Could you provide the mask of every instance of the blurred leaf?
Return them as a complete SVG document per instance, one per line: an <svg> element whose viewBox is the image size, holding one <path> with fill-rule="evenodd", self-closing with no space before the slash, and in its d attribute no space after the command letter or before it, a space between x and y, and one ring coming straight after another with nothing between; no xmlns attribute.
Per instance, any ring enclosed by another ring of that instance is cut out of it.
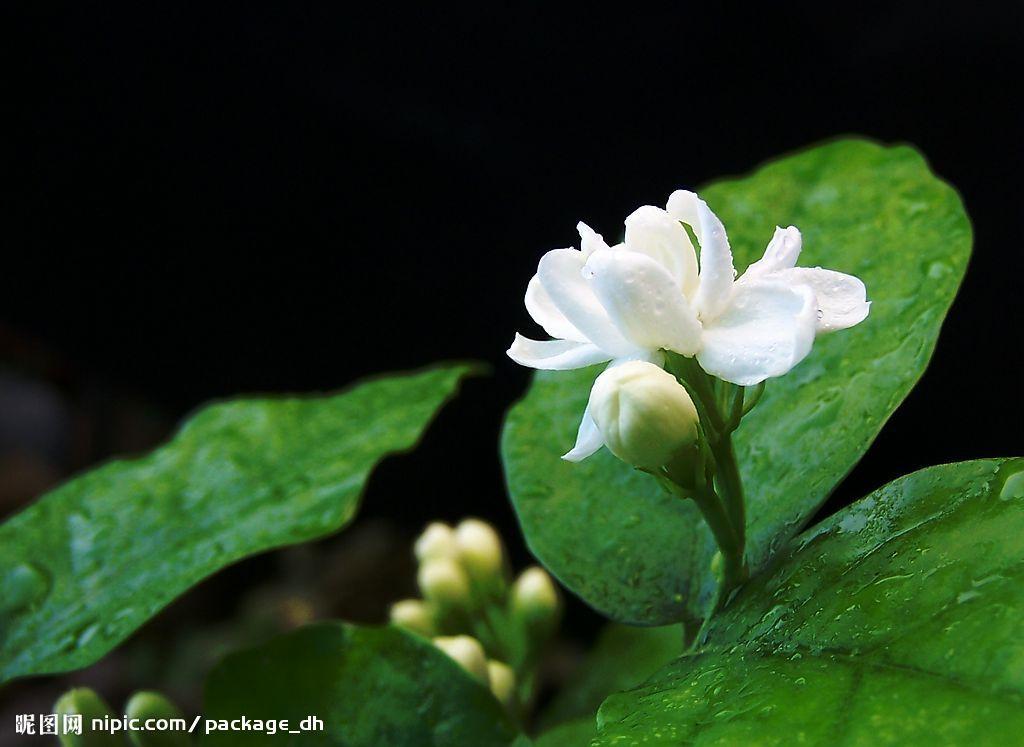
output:
<svg viewBox="0 0 1024 747"><path fill-rule="evenodd" d="M774 745L1018 745L1024 730L1024 478L1024 459L979 461L929 468L891 483L802 535L785 550L773 570L748 583L729 607L712 622L705 647L698 654L678 659L636 690L611 697L599 710L600 745L617 745L642 737L644 745L711 744Z"/></svg>
<svg viewBox="0 0 1024 747"><path fill-rule="evenodd" d="M598 708L608 695L638 685L664 665L681 655L684 649L683 626L676 625L653 628L631 627L612 623L606 626L578 672L557 694L540 719L541 729L545 730L552 725L583 717L594 727L594 719Z"/></svg>
<svg viewBox="0 0 1024 747"><path fill-rule="evenodd" d="M351 747L380 747L384 745L421 745L463 747L510 746L517 738L517 732L489 690L428 641L395 628L367 628L337 623L312 625L276 639L263 646L227 657L209 676L205 694L205 719L229 719L245 716L267 719L288 719L291 729L298 729L304 718L314 715L325 723L325 730L287 736L285 744ZM227 731L210 733L203 745L282 745L282 735Z"/></svg>
<svg viewBox="0 0 1024 747"><path fill-rule="evenodd" d="M593 715L564 722L553 728L545 731L533 741L534 747L588 747L597 736L596 724Z"/></svg>
<svg viewBox="0 0 1024 747"><path fill-rule="evenodd" d="M386 455L411 448L472 366L446 365L414 373L377 378L330 397L246 399L211 405L191 418L169 444L140 459L115 461L71 480L0 526L0 681L23 675L68 671L96 661L182 592L223 567L254 553L323 536L342 527L353 518L364 484L375 465Z"/></svg>
<svg viewBox="0 0 1024 747"><path fill-rule="evenodd" d="M700 192L726 224L739 271L760 257L776 225L797 225L805 237L801 266L822 266L855 274L865 280L872 303L870 318L855 328L818 338L810 356L787 376L769 381L765 397L736 434L736 448L748 499L748 558L755 572L802 527L864 453L890 415L914 386L929 361L943 319L965 271L972 239L968 219L955 192L932 174L921 155L907 146L886 147L855 139L831 142L770 163L745 178L716 182ZM538 373L526 397L509 412L502 442L507 481L525 536L533 552L561 581L599 611L624 623L661 624L702 618L714 590L709 564L715 545L692 503L668 497L650 477L629 468L604 450L580 464L565 463L559 456L571 447L598 366L579 371Z"/></svg>

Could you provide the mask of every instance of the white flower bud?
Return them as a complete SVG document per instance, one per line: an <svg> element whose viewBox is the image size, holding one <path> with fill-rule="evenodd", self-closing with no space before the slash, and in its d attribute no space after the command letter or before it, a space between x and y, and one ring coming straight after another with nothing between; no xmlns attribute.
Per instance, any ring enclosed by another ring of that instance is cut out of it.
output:
<svg viewBox="0 0 1024 747"><path fill-rule="evenodd" d="M499 580L503 569L503 546L498 534L490 524L477 519L465 519L456 527L455 538L460 560L472 579L490 585Z"/></svg>
<svg viewBox="0 0 1024 747"><path fill-rule="evenodd" d="M420 563L439 558L454 558L457 554L458 550L455 539L455 534L451 527L441 522L431 522L415 542L414 549L415 556Z"/></svg>
<svg viewBox="0 0 1024 747"><path fill-rule="evenodd" d="M486 657L482 646L475 638L465 635L435 638L433 642L441 650L456 662L471 675L484 684L489 686L489 675Z"/></svg>
<svg viewBox="0 0 1024 747"><path fill-rule="evenodd" d="M523 571L513 584L511 596L513 611L530 629L542 634L549 633L557 619L559 610L559 598L557 590L550 576L541 567L533 566Z"/></svg>
<svg viewBox="0 0 1024 747"><path fill-rule="evenodd" d="M59 739L62 747L123 747L124 743L116 735L98 730L93 732L90 727L93 719L113 717L113 710L96 692L88 688L75 688L62 695L54 705L52 710L58 715L60 721L69 716L80 716L84 727L82 734L75 734L73 730L60 734Z"/></svg>
<svg viewBox="0 0 1024 747"><path fill-rule="evenodd" d="M183 712L163 694L153 691L143 691L134 694L125 706L125 716L129 719L137 719L143 724L149 719L165 719L170 720L183 718ZM133 747L191 747L192 741L187 732L174 730L159 732L143 730L129 730L128 738Z"/></svg>
<svg viewBox="0 0 1024 747"><path fill-rule="evenodd" d="M696 442L698 434L698 416L695 406L686 390L673 376L652 363L641 361L632 361L607 368L596 380L592 389L589 406L591 415L598 427L609 450L620 459L638 468L654 471L669 463L681 448Z"/></svg>
<svg viewBox="0 0 1024 747"><path fill-rule="evenodd" d="M440 558L427 561L420 566L417 579L420 590L425 598L443 608L466 605L470 598L469 580L463 568L453 560L445 558Z"/></svg>
<svg viewBox="0 0 1024 747"><path fill-rule="evenodd" d="M390 609L390 620L392 624L423 636L430 637L436 634L433 613L428 603L417 599L407 599L394 603Z"/></svg>
<svg viewBox="0 0 1024 747"><path fill-rule="evenodd" d="M495 660L487 660L487 667L489 678L490 688L495 697L510 713L514 711L516 700L516 679L513 670L505 663Z"/></svg>

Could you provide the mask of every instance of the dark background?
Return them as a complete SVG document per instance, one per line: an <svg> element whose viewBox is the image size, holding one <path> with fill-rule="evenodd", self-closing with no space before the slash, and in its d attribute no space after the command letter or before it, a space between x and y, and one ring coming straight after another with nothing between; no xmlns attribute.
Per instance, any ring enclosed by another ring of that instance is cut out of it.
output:
<svg viewBox="0 0 1024 747"><path fill-rule="evenodd" d="M929 4L749 4L729 10L686 4L558 10L531 4L438 10L331 3L276 8L136 5L62 8L34 3L6 6L3 88L3 265L0 271L0 512L7 515L65 476L115 454L139 452L162 440L182 416L208 399L249 392L331 390L367 374L450 358L479 358L493 364L493 377L473 382L436 422L419 452L386 463L372 479L358 526L323 551L344 553L344 542L392 560L427 520L478 514L500 525L520 565L528 559L502 486L496 441L503 411L523 390L530 374L503 357L515 329L530 330L521 297L541 252L573 243L579 218L610 230L640 203L660 204L672 189L751 169L765 159L844 132L915 144L962 194L975 227L973 261L928 373L824 511L831 511L890 479L931 463L1023 453L1021 378L1021 133L1022 5L959 4L956 11ZM282 577L302 562L263 557L228 570L170 608L174 627L228 622L243 604L236 590ZM391 582L363 573L380 593L372 605L342 607L341 613L372 619L410 586L406 560ZM568 614L584 640L599 619L575 601ZM110 674L111 689L153 684L133 674L143 668Z"/></svg>

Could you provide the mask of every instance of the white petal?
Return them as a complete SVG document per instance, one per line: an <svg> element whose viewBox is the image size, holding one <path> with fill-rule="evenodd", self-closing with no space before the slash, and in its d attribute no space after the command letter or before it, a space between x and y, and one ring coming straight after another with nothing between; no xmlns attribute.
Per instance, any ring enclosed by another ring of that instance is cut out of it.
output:
<svg viewBox="0 0 1024 747"><path fill-rule="evenodd" d="M597 233L585 223L581 221L577 225L577 230L581 239L581 251L585 260L595 251L602 248L609 248L601 235Z"/></svg>
<svg viewBox="0 0 1024 747"><path fill-rule="evenodd" d="M572 462L579 462L597 452L604 444L603 437L590 413L589 403L583 415L578 431L575 445L570 451L563 455L562 459Z"/></svg>
<svg viewBox="0 0 1024 747"><path fill-rule="evenodd" d="M568 370L584 367L609 360L611 356L601 350L592 344L563 340L537 341L524 337L517 333L513 343L506 353L510 358L521 365L537 369L554 370Z"/></svg>
<svg viewBox="0 0 1024 747"><path fill-rule="evenodd" d="M743 275L743 279L755 279L776 272L795 267L798 258L802 247L802 238L799 230L794 225L786 228L777 227L772 239L766 248L762 259L751 264Z"/></svg>
<svg viewBox="0 0 1024 747"><path fill-rule="evenodd" d="M572 325L589 341L616 357L627 354L634 349L617 330L591 288L581 275L584 262L583 253L572 249L557 249L548 252L541 258L538 269L538 277L544 289L555 306Z"/></svg>
<svg viewBox="0 0 1024 747"><path fill-rule="evenodd" d="M747 387L768 378L784 374L793 368L810 352L815 334L817 303L813 292L808 286L792 286L779 281L737 283L730 306L711 325L705 325L702 350L696 356L704 371L727 381Z"/></svg>
<svg viewBox="0 0 1024 747"><path fill-rule="evenodd" d="M719 219L695 193L684 190L678 190L669 197L666 211L674 218L690 225L700 244L700 264L699 285L694 298L694 306L701 319L706 322L715 318L728 306L735 274L731 250L724 227Z"/></svg>
<svg viewBox="0 0 1024 747"><path fill-rule="evenodd" d="M817 302L817 331L822 333L849 328L861 322L868 316L870 304L866 299L866 289L864 283L855 276L831 270L819 268L793 268L773 274L770 279L777 278L794 285L806 285L814 292Z"/></svg>
<svg viewBox="0 0 1024 747"><path fill-rule="evenodd" d="M588 342L585 336L570 323L555 305L541 283L538 276L534 275L529 282L525 298L525 305L532 319L546 331L551 337L580 342Z"/></svg>
<svg viewBox="0 0 1024 747"><path fill-rule="evenodd" d="M644 253L666 268L685 295L692 295L696 290L698 278L698 268L696 254L689 236L679 221L660 208L649 206L642 206L625 219L625 245L629 250Z"/></svg>
<svg viewBox="0 0 1024 747"><path fill-rule="evenodd" d="M701 326L694 312L673 279L665 268L645 254L621 249L610 249L596 252L587 261L584 271L597 297L619 330L633 345L646 350L669 349L684 355L693 355L700 346Z"/></svg>

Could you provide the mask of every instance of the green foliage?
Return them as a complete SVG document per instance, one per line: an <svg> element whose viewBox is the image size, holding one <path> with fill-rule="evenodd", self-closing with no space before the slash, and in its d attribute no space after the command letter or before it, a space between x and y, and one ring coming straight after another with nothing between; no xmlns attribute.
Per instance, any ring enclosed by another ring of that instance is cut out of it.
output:
<svg viewBox="0 0 1024 747"><path fill-rule="evenodd" d="M267 719L287 719L296 730L306 716L315 715L325 721L325 731L296 735L269 735L252 732L213 732L202 743L220 746L289 744L379 747L383 745L477 747L513 745L518 735L502 708L487 689L428 641L396 628L366 628L336 623L322 623L282 636L264 646L230 656L215 669L206 684L204 717L217 720L249 715Z"/></svg>
<svg viewBox="0 0 1024 747"><path fill-rule="evenodd" d="M638 689L609 698L599 712L600 744L676 745L680 744L805 745L1016 745L1024 731L1024 563L1020 539L1024 534L1024 459L975 461L927 469L893 482L800 536L781 552L777 565L751 581L728 608L712 622L702 649L667 666Z"/></svg>
<svg viewBox="0 0 1024 747"><path fill-rule="evenodd" d="M726 224L739 271L760 256L776 225L797 225L805 237L801 266L820 265L862 277L872 300L871 316L858 327L819 338L811 355L789 375L770 381L762 401L735 433L737 454L747 495L748 560L756 573L803 525L862 456L887 419L918 380L928 362L943 319L964 273L971 245L971 229L956 192L932 174L920 154L907 146L885 147L860 140L840 140L768 164L747 177L714 183L700 192ZM567 586L600 611L622 622L661 624L702 618L713 596L714 581L708 567L716 546L693 504L667 496L650 476L632 470L604 450L580 464L563 463L559 457L571 446L598 367L578 371L538 373L527 395L509 413L501 444L508 484L527 541L538 558Z"/></svg>
<svg viewBox="0 0 1024 747"><path fill-rule="evenodd" d="M23 675L67 671L93 663L182 592L223 567L254 553L319 537L339 529L353 518L364 484L375 465L386 455L411 448L472 366L448 365L413 373L376 379L328 397L235 400L207 407L190 419L170 443L140 459L115 461L68 482L0 526L0 582L5 593L0 605L0 681Z"/></svg>
<svg viewBox="0 0 1024 747"><path fill-rule="evenodd" d="M596 726L593 716L588 716L564 722L553 728L544 732L533 741L534 747L588 747L597 736Z"/></svg>
<svg viewBox="0 0 1024 747"><path fill-rule="evenodd" d="M684 650L684 637L682 627L677 625L654 628L630 627L612 623L604 629L580 670L560 691L545 711L541 720L541 730L545 731L549 726L582 717L589 723L593 732L595 714L600 705L609 694L636 686L661 667L679 656Z"/></svg>

